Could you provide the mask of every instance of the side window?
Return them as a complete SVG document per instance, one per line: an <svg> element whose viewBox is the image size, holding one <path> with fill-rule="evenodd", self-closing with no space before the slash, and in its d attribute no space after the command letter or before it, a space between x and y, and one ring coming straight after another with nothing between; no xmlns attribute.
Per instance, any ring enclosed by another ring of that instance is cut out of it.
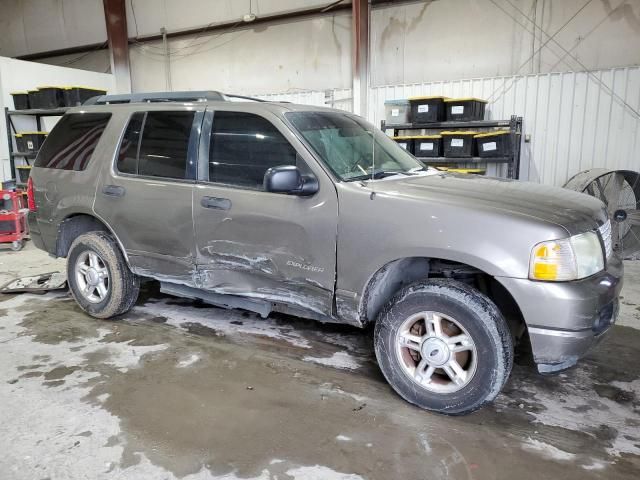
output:
<svg viewBox="0 0 640 480"><path fill-rule="evenodd" d="M39 167L79 171L85 170L94 151L111 117L111 113L77 113L64 115L49 134L37 157L35 166Z"/></svg>
<svg viewBox="0 0 640 480"><path fill-rule="evenodd" d="M186 111L153 111L136 113L131 118L120 146L117 167L120 172L148 176L177 179L187 179L189 140L195 113Z"/></svg>
<svg viewBox="0 0 640 480"><path fill-rule="evenodd" d="M239 186L254 189L262 189L265 171L271 167L283 165L296 165L296 151L276 128L267 120L257 115L239 112L232 112L216 111L214 115L209 154L209 181Z"/></svg>
<svg viewBox="0 0 640 480"><path fill-rule="evenodd" d="M137 163L140 135L142 131L142 126L144 122L145 112L138 112L133 115L130 120L120 146L117 164L117 168L119 172L133 174L137 174Z"/></svg>

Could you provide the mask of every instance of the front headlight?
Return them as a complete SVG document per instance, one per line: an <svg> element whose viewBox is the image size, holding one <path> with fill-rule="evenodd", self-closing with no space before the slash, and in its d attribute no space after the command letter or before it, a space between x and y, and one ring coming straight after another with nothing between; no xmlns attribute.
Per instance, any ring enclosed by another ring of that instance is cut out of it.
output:
<svg viewBox="0 0 640 480"><path fill-rule="evenodd" d="M587 232L570 238L539 243L534 248L531 256L529 277L534 280L555 281L567 281L576 280L588 277L604 269L604 258L601 244L598 235L594 232Z"/></svg>

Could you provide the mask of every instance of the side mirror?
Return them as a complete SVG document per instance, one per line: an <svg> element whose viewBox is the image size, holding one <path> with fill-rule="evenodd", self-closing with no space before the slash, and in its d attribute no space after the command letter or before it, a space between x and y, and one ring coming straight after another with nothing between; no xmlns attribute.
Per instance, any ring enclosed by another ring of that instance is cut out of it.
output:
<svg viewBox="0 0 640 480"><path fill-rule="evenodd" d="M298 167L290 165L278 166L270 168L265 172L263 185L266 192L283 193L294 195L305 196L312 195L318 191L319 186L316 178L311 175L302 175Z"/></svg>

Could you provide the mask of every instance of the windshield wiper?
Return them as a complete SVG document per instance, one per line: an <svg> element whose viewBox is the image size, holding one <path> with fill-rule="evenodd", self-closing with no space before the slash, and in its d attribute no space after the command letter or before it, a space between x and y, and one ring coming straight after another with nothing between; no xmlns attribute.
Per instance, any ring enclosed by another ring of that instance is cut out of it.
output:
<svg viewBox="0 0 640 480"><path fill-rule="evenodd" d="M416 173L407 171L395 171L377 170L369 174L365 174L352 177L344 180L349 181L358 181L374 179L380 179L385 178L391 176L400 175L411 176L416 175Z"/></svg>

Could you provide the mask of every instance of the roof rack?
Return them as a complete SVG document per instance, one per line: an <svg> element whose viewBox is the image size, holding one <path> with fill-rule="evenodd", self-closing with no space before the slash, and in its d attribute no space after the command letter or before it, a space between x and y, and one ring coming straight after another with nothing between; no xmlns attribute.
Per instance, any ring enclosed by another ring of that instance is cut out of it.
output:
<svg viewBox="0 0 640 480"><path fill-rule="evenodd" d="M260 102L266 102L266 100L248 96L237 95L233 94L224 94L225 97L230 98L235 98L245 100Z"/></svg>
<svg viewBox="0 0 640 480"><path fill-rule="evenodd" d="M179 91L177 92L154 92L112 95L105 95L93 97L84 102L84 105L101 105L114 104L137 103L179 102L227 101L233 98L262 102L265 100L239 95L226 94L216 91Z"/></svg>

